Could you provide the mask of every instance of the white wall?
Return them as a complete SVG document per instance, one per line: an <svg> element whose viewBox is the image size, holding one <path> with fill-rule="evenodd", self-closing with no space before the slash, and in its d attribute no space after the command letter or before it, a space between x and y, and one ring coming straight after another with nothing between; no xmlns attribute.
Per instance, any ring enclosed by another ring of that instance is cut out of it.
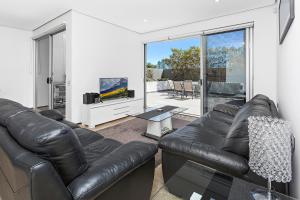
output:
<svg viewBox="0 0 300 200"><path fill-rule="evenodd" d="M32 42L30 38L32 33L31 31L25 31L17 29L4 27L0 27L0 98L7 98L19 102L28 107L33 107L33 82L32 59Z"/></svg>
<svg viewBox="0 0 300 200"><path fill-rule="evenodd" d="M285 39L283 44L279 46L278 59L278 95L279 109L283 117L288 120L292 123L293 130L296 140L296 148L294 158L294 170L292 186L292 190L294 195L300 198L300 149L299 151L300 142L300 92L299 88L300 84L300 64L299 60L300 46L299 47L300 41L300 3L297 1L295 1L296 11L296 17Z"/></svg>
<svg viewBox="0 0 300 200"><path fill-rule="evenodd" d="M98 20L74 11L72 15L72 121L79 122L81 117L80 108L82 104L82 95L87 92L99 92L99 78L104 77L128 77L129 89L135 89L137 98L143 98L143 92L144 88L143 83L143 61L143 46L140 42L138 34L129 31L107 23Z"/></svg>
<svg viewBox="0 0 300 200"><path fill-rule="evenodd" d="M145 42L160 40L165 40L169 37L174 37L202 31L222 27L251 22L254 22L254 53L253 51L254 80L253 89L254 95L260 93L265 94L275 101L277 98L276 80L277 52L277 26L276 13L274 13L274 7L272 6L241 13L199 22L183 26L176 27L154 32L147 33L142 36L142 41Z"/></svg>
<svg viewBox="0 0 300 200"><path fill-rule="evenodd" d="M53 37L53 62L52 60L53 68L53 81L56 82L65 82L66 80L66 47L65 36L65 32L66 31L55 34Z"/></svg>

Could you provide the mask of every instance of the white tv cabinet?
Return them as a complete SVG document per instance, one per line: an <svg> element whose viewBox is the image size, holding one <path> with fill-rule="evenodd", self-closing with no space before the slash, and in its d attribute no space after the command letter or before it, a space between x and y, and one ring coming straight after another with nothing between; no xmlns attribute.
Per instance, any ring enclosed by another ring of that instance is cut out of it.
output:
<svg viewBox="0 0 300 200"><path fill-rule="evenodd" d="M95 128L95 126L101 124L118 119L128 116L128 114L132 114L139 113L143 111L144 103L143 99L133 98L125 98L123 99L107 100L102 103L90 104L85 104L82 106L82 110L81 117L82 115L82 120L81 120L83 125L87 125L90 128Z"/></svg>

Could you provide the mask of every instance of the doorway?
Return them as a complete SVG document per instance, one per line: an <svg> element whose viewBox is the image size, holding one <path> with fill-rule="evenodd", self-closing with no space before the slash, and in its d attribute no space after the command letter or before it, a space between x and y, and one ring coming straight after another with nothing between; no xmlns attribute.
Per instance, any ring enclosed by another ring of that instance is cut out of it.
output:
<svg viewBox="0 0 300 200"><path fill-rule="evenodd" d="M197 35L193 35L182 38L163 41L149 42L144 45L145 57L145 67L144 80L145 88L145 107L152 107L164 105L170 105L188 108L186 114L200 116L212 110L215 105L227 103L241 106L253 96L252 88L252 48L253 24L249 23L215 30L203 31ZM183 83L191 83L190 96L185 96L189 90ZM166 53L163 49L167 49Z"/></svg>
<svg viewBox="0 0 300 200"><path fill-rule="evenodd" d="M162 107L167 105L185 108L188 109L182 114L194 116L200 116L201 98L200 65L201 53L200 49L201 45L201 39L199 36L187 37L178 39L154 42L146 43L145 48L145 107Z"/></svg>
<svg viewBox="0 0 300 200"><path fill-rule="evenodd" d="M66 49L65 34L65 30L61 30L61 31L46 35L35 40L35 58L36 62L35 69L35 109L39 110L45 110L54 109L60 112L65 116L66 100Z"/></svg>

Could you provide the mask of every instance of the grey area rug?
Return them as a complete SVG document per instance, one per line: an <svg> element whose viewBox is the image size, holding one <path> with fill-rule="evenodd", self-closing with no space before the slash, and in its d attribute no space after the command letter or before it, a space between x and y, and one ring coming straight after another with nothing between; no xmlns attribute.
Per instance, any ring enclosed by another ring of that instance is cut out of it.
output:
<svg viewBox="0 0 300 200"><path fill-rule="evenodd" d="M132 120L121 123L114 126L97 131L99 133L105 137L113 139L119 141L123 143L127 143L133 141L139 141L158 144L158 141L142 136L142 134L146 132L147 126L147 121L140 119L132 119ZM177 129L182 127L191 122L186 120L176 118L172 118L173 128ZM161 150L159 150L155 157L155 162L157 167L161 162Z"/></svg>

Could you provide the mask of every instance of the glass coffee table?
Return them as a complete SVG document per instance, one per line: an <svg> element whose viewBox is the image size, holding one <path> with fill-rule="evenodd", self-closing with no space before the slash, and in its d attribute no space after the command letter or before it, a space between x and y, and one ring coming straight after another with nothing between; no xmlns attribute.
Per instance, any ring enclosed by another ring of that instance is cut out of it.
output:
<svg viewBox="0 0 300 200"><path fill-rule="evenodd" d="M213 169L203 166L197 163L191 161L187 161L164 185L153 194L151 200L253 200L250 193L255 190L259 189L266 190L265 188L238 178L226 175ZM297 200L293 198L276 192L274 193L278 198L282 200Z"/></svg>
<svg viewBox="0 0 300 200"><path fill-rule="evenodd" d="M154 139L158 140L159 139L164 135L173 131L172 120L171 118L176 115L181 113L187 110L187 108L183 108L172 106L163 106L165 107L153 108L148 108L143 111L145 112L133 114L128 115L130 116L142 119L147 120L147 130L145 134L144 132L144 136Z"/></svg>

